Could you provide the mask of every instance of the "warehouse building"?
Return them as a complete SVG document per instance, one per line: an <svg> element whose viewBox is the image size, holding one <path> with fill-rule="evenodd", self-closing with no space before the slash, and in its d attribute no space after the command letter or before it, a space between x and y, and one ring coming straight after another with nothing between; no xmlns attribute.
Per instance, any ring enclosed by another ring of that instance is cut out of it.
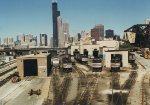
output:
<svg viewBox="0 0 150 105"><path fill-rule="evenodd" d="M51 54L42 53L40 54L34 54L23 56L17 58L17 69L19 73L19 76L22 78L28 76L33 76L46 77L50 74L51 64Z"/></svg>

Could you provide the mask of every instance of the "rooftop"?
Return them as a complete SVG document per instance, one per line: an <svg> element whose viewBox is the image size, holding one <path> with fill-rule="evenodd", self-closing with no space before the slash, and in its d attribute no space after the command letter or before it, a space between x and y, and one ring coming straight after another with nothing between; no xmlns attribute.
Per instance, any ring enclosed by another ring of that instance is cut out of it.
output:
<svg viewBox="0 0 150 105"><path fill-rule="evenodd" d="M16 58L41 58L46 57L50 54L48 53L41 53L39 54L32 54L19 57Z"/></svg>

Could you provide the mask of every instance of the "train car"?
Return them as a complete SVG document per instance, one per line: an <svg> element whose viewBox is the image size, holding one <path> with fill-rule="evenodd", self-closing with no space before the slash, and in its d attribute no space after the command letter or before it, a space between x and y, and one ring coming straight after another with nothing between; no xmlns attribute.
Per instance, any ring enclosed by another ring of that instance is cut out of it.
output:
<svg viewBox="0 0 150 105"><path fill-rule="evenodd" d="M74 66L75 64L75 57L73 56L71 56L71 61Z"/></svg>
<svg viewBox="0 0 150 105"><path fill-rule="evenodd" d="M88 62L88 53L87 49L84 49L84 50L83 54L78 55L78 56L77 60L81 63L83 64L87 64Z"/></svg>
<svg viewBox="0 0 150 105"><path fill-rule="evenodd" d="M55 66L59 66L60 62L59 58L58 57L54 57L53 59L52 57L52 65Z"/></svg>
<svg viewBox="0 0 150 105"><path fill-rule="evenodd" d="M135 55L136 54L129 53L129 58L128 56L129 63L135 63L135 58L136 60Z"/></svg>
<svg viewBox="0 0 150 105"><path fill-rule="evenodd" d="M111 59L111 68L110 72L116 72L120 71L121 63L121 57L123 57L119 54L112 54Z"/></svg>
<svg viewBox="0 0 150 105"><path fill-rule="evenodd" d="M92 61L91 68L92 66L92 71L95 72L101 72L102 70L102 60L99 58L94 58Z"/></svg>
<svg viewBox="0 0 150 105"><path fill-rule="evenodd" d="M66 58L66 57L62 59L62 66L63 72L70 73L68 72L72 72L72 63L70 58Z"/></svg>
<svg viewBox="0 0 150 105"><path fill-rule="evenodd" d="M78 60L79 60L80 63L87 64L88 62L88 56L84 55L80 55Z"/></svg>

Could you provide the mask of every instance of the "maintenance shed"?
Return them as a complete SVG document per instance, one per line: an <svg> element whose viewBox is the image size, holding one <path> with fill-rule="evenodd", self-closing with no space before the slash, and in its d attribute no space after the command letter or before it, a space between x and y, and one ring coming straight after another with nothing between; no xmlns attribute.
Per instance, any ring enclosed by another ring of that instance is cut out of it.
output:
<svg viewBox="0 0 150 105"><path fill-rule="evenodd" d="M51 54L42 53L40 54L34 54L18 57L17 58L17 69L19 73L19 76L22 78L28 76L33 76L46 77L50 74L51 64Z"/></svg>
<svg viewBox="0 0 150 105"><path fill-rule="evenodd" d="M105 52L105 66L108 68L112 67L111 66L112 55L116 54L114 55L120 55L121 62L120 60L121 64L121 67L129 67L128 56L128 51L126 50L109 50Z"/></svg>

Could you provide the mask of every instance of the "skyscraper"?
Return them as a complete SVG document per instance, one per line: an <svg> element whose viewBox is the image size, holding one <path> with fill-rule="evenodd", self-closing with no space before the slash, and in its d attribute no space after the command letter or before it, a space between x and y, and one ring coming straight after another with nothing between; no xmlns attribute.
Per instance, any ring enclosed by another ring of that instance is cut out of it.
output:
<svg viewBox="0 0 150 105"><path fill-rule="evenodd" d="M105 31L106 35L105 37L108 38L113 38L114 36L114 30L109 29Z"/></svg>
<svg viewBox="0 0 150 105"><path fill-rule="evenodd" d="M58 30L57 21L57 17L61 16L60 15L60 11L58 11L57 3L56 0L54 0L52 3L52 11L53 25L53 47L58 47Z"/></svg>
<svg viewBox="0 0 150 105"><path fill-rule="evenodd" d="M57 18L57 22L58 32L58 47L61 48L64 46L64 39L65 37L63 33L63 25L62 18L60 16Z"/></svg>
<svg viewBox="0 0 150 105"><path fill-rule="evenodd" d="M69 24L65 22L63 24L63 33L65 37L65 42L68 42L69 34Z"/></svg>
<svg viewBox="0 0 150 105"><path fill-rule="evenodd" d="M7 37L5 38L4 39L3 44L6 45L14 45L14 41L12 37Z"/></svg>
<svg viewBox="0 0 150 105"><path fill-rule="evenodd" d="M77 36L78 41L80 41L81 35L82 34L78 33Z"/></svg>
<svg viewBox="0 0 150 105"><path fill-rule="evenodd" d="M145 22L145 24L150 24L150 19L146 19Z"/></svg>
<svg viewBox="0 0 150 105"><path fill-rule="evenodd" d="M47 34L40 34L40 46L47 46L48 45L47 42Z"/></svg>
<svg viewBox="0 0 150 105"><path fill-rule="evenodd" d="M94 38L95 42L101 40L105 39L104 38L104 25L98 24L100 25L96 25L92 30L91 28L91 36L93 40Z"/></svg>

